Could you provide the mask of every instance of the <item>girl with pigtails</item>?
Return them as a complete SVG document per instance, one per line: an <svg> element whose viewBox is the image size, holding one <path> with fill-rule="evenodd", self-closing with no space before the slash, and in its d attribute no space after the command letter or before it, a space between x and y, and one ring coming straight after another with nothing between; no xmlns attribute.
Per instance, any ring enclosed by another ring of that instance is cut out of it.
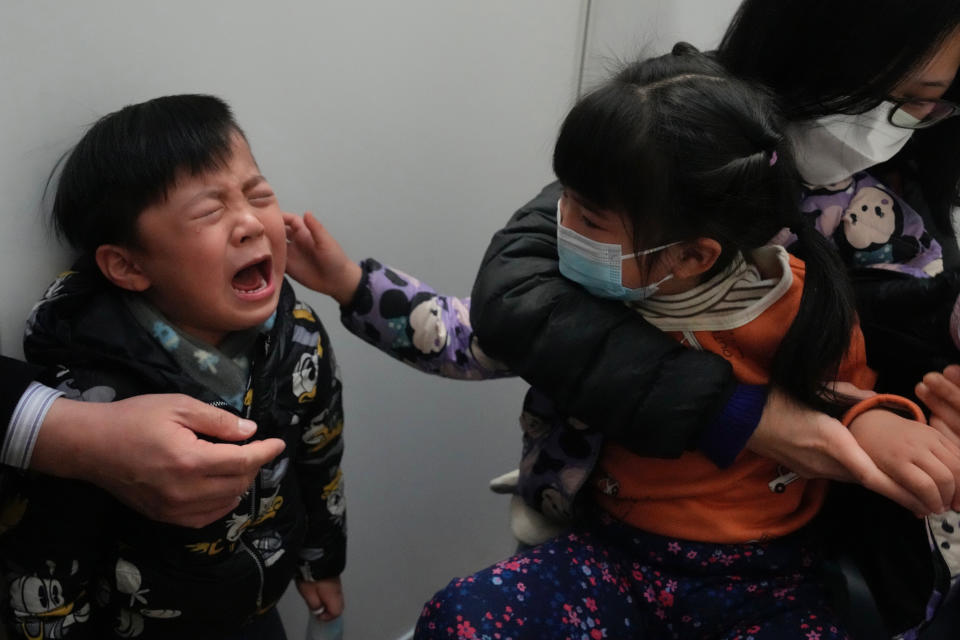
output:
<svg viewBox="0 0 960 640"><path fill-rule="evenodd" d="M798 210L800 182L773 98L754 86L729 76L718 63L681 43L668 55L630 65L573 107L562 126L554 153L554 169L562 188L556 207L559 272L594 296L621 304L688 348L714 352L729 362L739 384L779 386L798 402L842 415L860 446L880 465L908 449L920 474L960 477L960 450L939 432L915 421L923 416L911 402L897 396L874 396L859 402L838 392L843 383L870 389L875 377L867 367L851 293L835 251ZM701 637L808 638L811 630L823 639L847 637L830 609L818 571L821 532L811 523L825 501L826 481L802 479L766 457L745 451L722 467L704 453L689 450L672 459L647 458L603 437L531 389L524 406L525 455L520 467L519 493L532 501L549 493L556 512L581 515L571 530L470 577L454 580L426 604L416 631L419 638L492 637ZM434 296L431 310L406 309L408 324L415 317L436 319L398 330L401 324L376 318L386 299L415 301L428 288L373 261L327 269L325 282L310 281L308 264L322 232L312 219L289 216L291 247L289 271L310 287L332 292L344 305L344 323L359 335L420 368L454 376L453 362L464 377L503 374L475 345L466 315L469 301ZM768 241L786 226L794 232L806 263ZM930 512L944 497L938 493L929 503L905 492L900 498L918 512ZM334 285L333 273L343 273L344 286ZM425 325L435 341L423 341Z"/></svg>
<svg viewBox="0 0 960 640"><path fill-rule="evenodd" d="M960 190L960 88L960 4L953 0L877 0L866 10L858 0L742 0L714 55L732 75L762 85L775 95L788 122L786 129L805 188L800 207L836 244L852 283L869 364L878 374L877 390L919 398L932 425L954 443L960 442L960 351L960 262L955 225ZM886 636L915 638L918 623L956 624L960 568L960 513L955 480L942 470L933 478L918 473L909 456L883 464L869 459L837 420L794 401L775 386L738 384L711 353L673 351L647 322L631 321L624 309L589 296L558 273L554 205L561 187L549 184L496 233L485 255L472 292L471 324L483 348L549 397L566 412L599 427L633 451L665 458L695 447L723 467L745 450L770 457L802 476L840 480L831 493L831 515L839 546L859 568L876 602ZM922 521L886 498L914 510L886 485L891 477L931 507ZM564 330L574 317L582 321L577 333Z"/></svg>

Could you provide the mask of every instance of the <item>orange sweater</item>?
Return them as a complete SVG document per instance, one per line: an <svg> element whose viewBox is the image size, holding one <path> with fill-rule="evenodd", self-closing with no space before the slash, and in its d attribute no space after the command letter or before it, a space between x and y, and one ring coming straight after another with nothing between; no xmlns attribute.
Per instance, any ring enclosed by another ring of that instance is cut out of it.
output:
<svg viewBox="0 0 960 640"><path fill-rule="evenodd" d="M593 480L594 491L599 504L613 516L637 528L662 535L691 540L721 543L737 543L783 536L798 529L811 520L823 504L826 481L811 481L784 475L789 472L773 461L744 450L729 468L721 469L699 452L687 452L677 459L656 459L637 456L616 444L606 444ZM805 271L803 262L791 256L788 260L793 280L781 297L746 324L727 330L683 332L670 332L679 340L696 341L704 349L721 355L731 362L736 380L746 384L766 384L772 360L799 307ZM859 327L855 327L849 350L841 364L839 379L850 382L861 388L872 388L876 377L867 366L863 337Z"/></svg>

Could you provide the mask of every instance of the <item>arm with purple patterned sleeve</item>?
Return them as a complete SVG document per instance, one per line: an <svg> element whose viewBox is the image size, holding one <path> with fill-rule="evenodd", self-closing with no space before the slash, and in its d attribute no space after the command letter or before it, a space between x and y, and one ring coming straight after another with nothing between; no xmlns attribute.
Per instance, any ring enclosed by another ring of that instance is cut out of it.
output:
<svg viewBox="0 0 960 640"><path fill-rule="evenodd" d="M341 306L341 320L348 330L384 352L422 371L456 379L483 379L513 375L487 356L478 348L470 323L470 300L440 295L417 279L370 259L358 264L350 260L340 245L311 213L302 216L286 213L283 218L287 229L287 273L303 285L334 298Z"/></svg>
<svg viewBox="0 0 960 640"><path fill-rule="evenodd" d="M513 376L505 366L491 359L480 349L470 323L470 299L439 295L431 287L411 276L369 258L361 262L362 277L350 303L341 308L341 321L348 330L377 348L421 371L449 378L471 380Z"/></svg>

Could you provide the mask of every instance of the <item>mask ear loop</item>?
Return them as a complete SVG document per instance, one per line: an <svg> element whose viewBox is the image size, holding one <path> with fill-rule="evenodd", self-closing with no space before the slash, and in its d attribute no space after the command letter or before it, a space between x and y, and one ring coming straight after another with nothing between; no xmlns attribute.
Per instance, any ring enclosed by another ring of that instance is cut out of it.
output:
<svg viewBox="0 0 960 640"><path fill-rule="evenodd" d="M625 260L627 259L651 254L665 249L682 243L684 241L675 241L670 243L647 249L642 250L631 254L622 255L620 260Z"/></svg>
<svg viewBox="0 0 960 640"><path fill-rule="evenodd" d="M645 286L648 287L657 288L665 282L674 278L674 273L669 273L660 280L655 283Z"/></svg>
<svg viewBox="0 0 960 640"><path fill-rule="evenodd" d="M670 243L639 251L634 253L621 256L621 261L631 258L633 258L654 253L682 243L684 241L675 241ZM674 273L668 273L668 274L655 283L644 285L644 289L655 291L665 282L674 278Z"/></svg>

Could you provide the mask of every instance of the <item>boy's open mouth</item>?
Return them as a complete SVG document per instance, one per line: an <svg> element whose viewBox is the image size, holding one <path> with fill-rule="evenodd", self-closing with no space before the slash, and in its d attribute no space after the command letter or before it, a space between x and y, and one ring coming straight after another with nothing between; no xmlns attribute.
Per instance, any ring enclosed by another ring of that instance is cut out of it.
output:
<svg viewBox="0 0 960 640"><path fill-rule="evenodd" d="M272 275L272 262L269 257L258 262L249 265L239 270L234 276L232 280L232 286L235 291L242 294L254 294L264 289L269 286Z"/></svg>

